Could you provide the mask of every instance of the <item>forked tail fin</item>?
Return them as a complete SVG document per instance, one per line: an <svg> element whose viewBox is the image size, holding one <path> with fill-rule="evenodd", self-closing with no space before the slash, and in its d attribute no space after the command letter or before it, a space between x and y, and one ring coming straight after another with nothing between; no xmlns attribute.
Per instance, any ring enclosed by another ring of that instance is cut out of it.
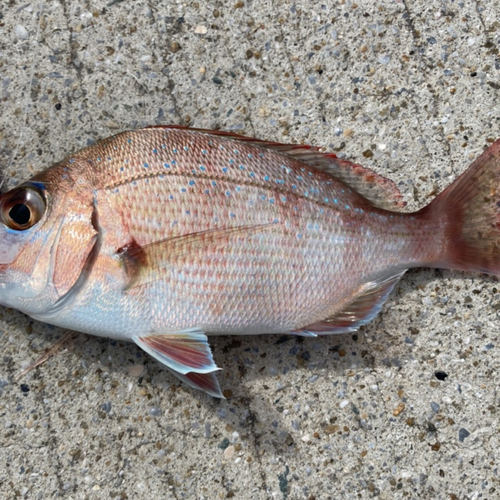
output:
<svg viewBox="0 0 500 500"><path fill-rule="evenodd" d="M497 140L453 183L446 189L422 211L433 219L442 221L441 227L445 230L440 267L500 275L500 140Z"/></svg>

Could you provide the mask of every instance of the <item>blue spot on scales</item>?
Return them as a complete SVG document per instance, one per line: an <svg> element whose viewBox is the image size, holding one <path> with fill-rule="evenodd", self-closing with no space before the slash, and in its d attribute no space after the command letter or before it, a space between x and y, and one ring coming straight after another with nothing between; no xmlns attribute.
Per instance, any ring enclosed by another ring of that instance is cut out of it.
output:
<svg viewBox="0 0 500 500"><path fill-rule="evenodd" d="M190 180L189 183L190 186L192 186L196 183L195 182L194 180Z"/></svg>

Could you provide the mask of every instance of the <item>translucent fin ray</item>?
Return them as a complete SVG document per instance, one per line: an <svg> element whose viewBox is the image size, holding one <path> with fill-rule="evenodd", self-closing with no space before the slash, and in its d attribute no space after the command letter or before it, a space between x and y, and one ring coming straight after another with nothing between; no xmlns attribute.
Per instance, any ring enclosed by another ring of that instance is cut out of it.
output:
<svg viewBox="0 0 500 500"><path fill-rule="evenodd" d="M219 370L213 359L210 347L206 335L200 330L192 329L194 330L168 333L164 334L152 334L141 336L134 336L133 339L136 344L156 359L174 371L184 375L191 372L200 373L210 373Z"/></svg>
<svg viewBox="0 0 500 500"><path fill-rule="evenodd" d="M363 284L345 307L330 318L306 327L294 333L300 335L322 335L346 333L355 331L361 326L371 321L380 311L383 305L396 284L407 270L403 270L395 274L370 282Z"/></svg>

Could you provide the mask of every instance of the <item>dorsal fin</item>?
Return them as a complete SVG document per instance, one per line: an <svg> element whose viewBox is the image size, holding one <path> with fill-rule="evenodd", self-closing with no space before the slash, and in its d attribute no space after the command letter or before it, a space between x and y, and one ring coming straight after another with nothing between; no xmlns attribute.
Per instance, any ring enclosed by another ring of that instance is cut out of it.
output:
<svg viewBox="0 0 500 500"><path fill-rule="evenodd" d="M177 129L223 137L237 141L245 142L261 148L269 149L295 158L336 178L370 201L376 207L388 210L397 210L405 207L406 203L394 182L369 169L349 161L338 158L334 153L321 153L318 147L305 145L282 144L277 142L270 142L248 137L230 132L191 128L184 126L169 125L165 126L152 126L146 128Z"/></svg>

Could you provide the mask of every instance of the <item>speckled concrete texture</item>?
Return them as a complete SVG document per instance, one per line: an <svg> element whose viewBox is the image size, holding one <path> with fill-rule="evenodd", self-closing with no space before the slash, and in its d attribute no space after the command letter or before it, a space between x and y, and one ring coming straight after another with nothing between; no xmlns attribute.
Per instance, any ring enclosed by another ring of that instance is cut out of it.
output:
<svg viewBox="0 0 500 500"><path fill-rule="evenodd" d="M377 319L354 335L309 339L270 336L213 338L211 342L227 401L215 400L183 386L133 345L84 336L72 347L14 384L14 377L64 333L60 330L34 321L15 310L0 309L0 498L137 499L363 499L500 499L499 454L499 338L500 287L496 278L443 271L418 270L407 273ZM9 187L75 150L118 131L162 122L236 131L268 140L314 144L356 161L396 181L412 210L421 207L463 171L500 133L500 3L492 1L339 1L231 0L227 1L59 0L51 2L4 0L0 5L0 161Z"/></svg>

